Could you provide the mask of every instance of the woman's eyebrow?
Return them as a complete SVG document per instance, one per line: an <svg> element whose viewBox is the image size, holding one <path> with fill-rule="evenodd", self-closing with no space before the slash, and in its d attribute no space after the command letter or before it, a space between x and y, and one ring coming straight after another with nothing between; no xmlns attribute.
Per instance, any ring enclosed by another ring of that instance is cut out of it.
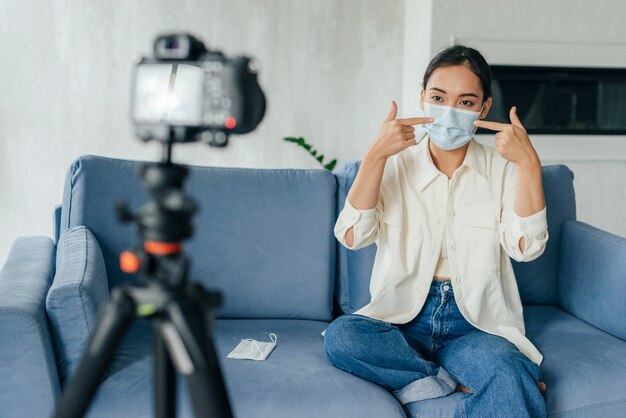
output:
<svg viewBox="0 0 626 418"><path fill-rule="evenodd" d="M478 98L480 97L477 94L473 93L462 93L464 94L460 94L459 97L464 97L468 96ZM444 90L437 87L432 87L428 89L438 91L444 94L446 94L448 93Z"/></svg>

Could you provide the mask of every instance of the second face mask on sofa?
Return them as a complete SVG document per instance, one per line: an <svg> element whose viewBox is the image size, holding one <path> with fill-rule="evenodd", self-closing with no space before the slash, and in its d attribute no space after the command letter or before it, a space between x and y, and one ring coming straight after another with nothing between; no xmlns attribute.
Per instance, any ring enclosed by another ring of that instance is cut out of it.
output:
<svg viewBox="0 0 626 418"><path fill-rule="evenodd" d="M271 342L262 342L252 339L244 339L228 354L227 358L238 359L265 360L276 346L277 344L277 337L275 333L270 333Z"/></svg>

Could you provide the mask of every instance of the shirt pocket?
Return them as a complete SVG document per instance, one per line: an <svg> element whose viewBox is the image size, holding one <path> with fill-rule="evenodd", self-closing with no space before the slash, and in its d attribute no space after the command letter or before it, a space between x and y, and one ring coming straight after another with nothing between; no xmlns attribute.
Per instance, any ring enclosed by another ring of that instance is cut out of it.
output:
<svg viewBox="0 0 626 418"><path fill-rule="evenodd" d="M383 233L379 239L379 246L378 250L382 254L380 267L385 274L386 280L401 281L415 273L419 263L423 238L422 225L417 219L408 220L402 212L394 212L386 211L381 217L383 228Z"/></svg>
<svg viewBox="0 0 626 418"><path fill-rule="evenodd" d="M384 211L382 217L382 221L385 225L386 229L390 236L393 236L405 239L418 237L422 235L422 224L418 222L412 221L404 217L403 213L399 211Z"/></svg>
<svg viewBox="0 0 626 418"><path fill-rule="evenodd" d="M487 205L481 205L468 213L468 239L469 267L476 269L490 271L499 271L500 267L500 244L498 227L500 222L499 217L495 212L493 205L485 204Z"/></svg>

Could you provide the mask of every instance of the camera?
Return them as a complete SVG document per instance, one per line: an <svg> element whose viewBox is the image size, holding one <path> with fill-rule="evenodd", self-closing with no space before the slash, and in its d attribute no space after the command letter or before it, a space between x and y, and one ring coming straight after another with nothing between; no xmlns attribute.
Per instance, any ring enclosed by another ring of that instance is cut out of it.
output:
<svg viewBox="0 0 626 418"><path fill-rule="evenodd" d="M255 59L243 56L228 58L220 51L207 49L199 39L186 33L159 35L154 42L154 58L143 57L134 68L131 104L131 115L137 136L145 141L156 140L167 143L202 141L212 146L223 147L227 145L229 134L245 134L255 129L263 118L266 106L265 96L258 83L257 75L259 68Z"/></svg>

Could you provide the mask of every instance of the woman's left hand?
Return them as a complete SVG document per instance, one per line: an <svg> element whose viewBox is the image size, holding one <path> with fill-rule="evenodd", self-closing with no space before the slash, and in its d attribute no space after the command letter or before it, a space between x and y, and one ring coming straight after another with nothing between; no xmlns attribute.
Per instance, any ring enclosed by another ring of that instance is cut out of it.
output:
<svg viewBox="0 0 626 418"><path fill-rule="evenodd" d="M495 136L496 140L496 150L502 157L519 165L524 166L539 164L539 158L535 150L525 129L516 113L516 108L515 106L510 109L510 116L511 124L479 120L474 122L474 126L485 128L497 132Z"/></svg>

